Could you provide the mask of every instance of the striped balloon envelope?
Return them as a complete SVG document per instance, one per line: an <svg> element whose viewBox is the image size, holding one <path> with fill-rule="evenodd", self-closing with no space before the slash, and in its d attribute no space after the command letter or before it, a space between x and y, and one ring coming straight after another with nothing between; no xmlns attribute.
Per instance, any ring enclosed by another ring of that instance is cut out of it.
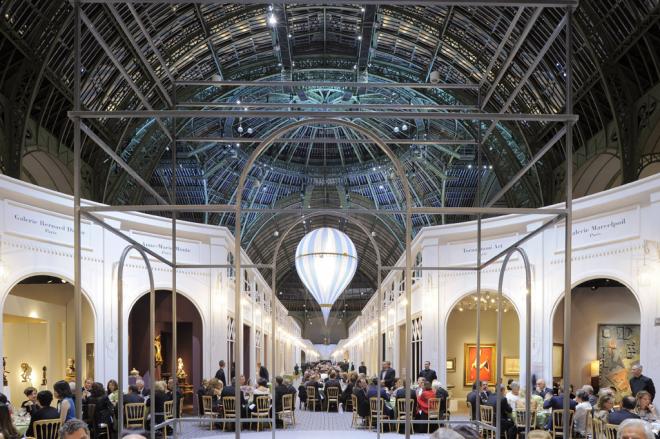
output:
<svg viewBox="0 0 660 439"><path fill-rule="evenodd" d="M319 304L326 324L331 309L334 303L350 283L356 271L358 262L356 249L354 244L346 234L336 229L326 227L313 230L304 236L297 246L295 258L296 270L302 282Z"/></svg>

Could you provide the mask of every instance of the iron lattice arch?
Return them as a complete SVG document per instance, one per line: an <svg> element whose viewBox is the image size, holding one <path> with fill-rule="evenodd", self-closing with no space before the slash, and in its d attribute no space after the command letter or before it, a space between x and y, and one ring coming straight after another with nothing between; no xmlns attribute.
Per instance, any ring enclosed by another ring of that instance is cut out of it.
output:
<svg viewBox="0 0 660 439"><path fill-rule="evenodd" d="M381 105L452 106L451 112L474 108L489 112L560 113L564 106L564 33L553 34L562 16L560 9L530 7L509 8L372 5L314 6L280 5L132 4L84 4L83 9L82 109L106 111L138 109L205 108L225 104L236 113L233 117L183 120L106 119L88 122L96 133L165 198L170 198L172 136L185 140L176 143L177 204L235 203L236 180L257 140L297 118L266 119L241 117L242 105L286 104L294 109L309 105ZM3 117L0 141L3 172L19 176L24 151L42 148L71 165L72 126L65 113L72 107L72 6L63 0L29 2L10 0L0 4L1 54L6 61L1 80ZM658 1L587 1L581 2L575 16L575 110L581 117L575 129L577 149L583 149L601 130L614 135L627 181L642 154L636 147L634 101L659 82ZM353 121L385 138L403 163L416 206L474 206L476 198L487 201L559 131L562 124L545 122L455 123L403 117ZM381 152L349 130L323 125L303 127L290 134L290 141L273 145L250 172L242 205L249 208L359 206L395 210L401 206L401 186ZM84 178L92 199L112 204L153 203L153 198L84 137L83 142ZM561 181L564 151L556 147L498 202L509 206L538 206L554 202ZM480 90L426 90L323 86L261 87L174 86L174 81L234 80L239 81L290 80L294 81L427 82L435 71L443 83L477 83ZM244 223L243 235L250 256L259 261L271 252L269 238L284 222L251 211ZM380 238L398 235L403 217L392 216L371 225ZM233 214L188 214L185 219L233 227ZM415 228L468 217L417 216L413 218ZM398 237L385 243L387 264L402 250ZM485 159L478 170L474 158L479 143ZM365 249L365 264L374 265L373 256ZM54 139L43 146L44 133ZM483 191L477 194L477 179L481 180Z"/></svg>

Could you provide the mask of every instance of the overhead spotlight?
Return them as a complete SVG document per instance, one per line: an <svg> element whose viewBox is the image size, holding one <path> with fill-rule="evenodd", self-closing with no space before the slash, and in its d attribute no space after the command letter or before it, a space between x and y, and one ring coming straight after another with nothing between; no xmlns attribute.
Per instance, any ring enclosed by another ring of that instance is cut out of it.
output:
<svg viewBox="0 0 660 439"><path fill-rule="evenodd" d="M214 74L211 76L211 80L215 82L218 82L222 81L222 77L218 74Z"/></svg>
<svg viewBox="0 0 660 439"><path fill-rule="evenodd" d="M408 129L408 125L404 123L401 127L402 132L403 131L407 131Z"/></svg>
<svg viewBox="0 0 660 439"><path fill-rule="evenodd" d="M237 99L236 102L237 105L240 105L241 104L241 100L239 99Z"/></svg>
<svg viewBox="0 0 660 439"><path fill-rule="evenodd" d="M270 14L268 17L267 21L270 26L274 26L277 25L277 18L274 14Z"/></svg>
<svg viewBox="0 0 660 439"><path fill-rule="evenodd" d="M279 236L279 231L275 230L273 233L274 236L277 237Z"/></svg>
<svg viewBox="0 0 660 439"><path fill-rule="evenodd" d="M376 232L374 231L372 231L371 234L372 237L375 237L376 236Z"/></svg>
<svg viewBox="0 0 660 439"><path fill-rule="evenodd" d="M396 133L399 133L400 129L398 126L395 126L393 130L395 134Z"/></svg>
<svg viewBox="0 0 660 439"><path fill-rule="evenodd" d="M289 37L287 38L292 38L292 34L290 33L289 32L287 36Z"/></svg>
<svg viewBox="0 0 660 439"><path fill-rule="evenodd" d="M379 189L382 190L384 189L384 186L383 185L379 185Z"/></svg>
<svg viewBox="0 0 660 439"><path fill-rule="evenodd" d="M489 169L492 170L493 168L493 166L491 165L489 165Z"/></svg>
<svg viewBox="0 0 660 439"><path fill-rule="evenodd" d="M472 169L472 165L470 164L468 164L467 168L470 169Z"/></svg>
<svg viewBox="0 0 660 439"><path fill-rule="evenodd" d="M361 12L365 12L365 8L363 7L361 7L360 10Z"/></svg>
<svg viewBox="0 0 660 439"><path fill-rule="evenodd" d="M362 40L362 36L360 35L358 35L357 38L358 41L361 41Z"/></svg>
<svg viewBox="0 0 660 439"><path fill-rule="evenodd" d="M240 133L243 133L244 129L243 129L242 125L239 125L238 129L237 127L237 131Z"/></svg>
<svg viewBox="0 0 660 439"><path fill-rule="evenodd" d="M357 70L357 64L354 64L353 69L356 70Z"/></svg>
<svg viewBox="0 0 660 439"><path fill-rule="evenodd" d="M436 70L437 71L433 71L430 73L429 80L430 82L435 84L439 82L440 80L440 72Z"/></svg>
<svg viewBox="0 0 660 439"><path fill-rule="evenodd" d="M253 128L251 128L251 127L247 129L247 133L251 135L251 133L252 135L254 131Z"/></svg>

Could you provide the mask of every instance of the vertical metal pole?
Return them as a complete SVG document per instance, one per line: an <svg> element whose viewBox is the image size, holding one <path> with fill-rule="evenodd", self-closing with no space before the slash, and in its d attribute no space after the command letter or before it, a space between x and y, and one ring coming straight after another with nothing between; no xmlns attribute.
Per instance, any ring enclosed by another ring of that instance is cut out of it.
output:
<svg viewBox="0 0 660 439"><path fill-rule="evenodd" d="M277 256L275 253L272 265L271 278L271 311L270 315L271 319L271 358L275 359L275 353L276 345L275 341L276 327L276 308L275 303L277 282L276 284L276 262ZM275 383L271 377L271 390L272 412L272 439L275 439L276 422L277 418L276 407L276 400ZM277 376L274 360L270 363L271 371L271 375ZM264 358L264 364L268 365L267 358Z"/></svg>
<svg viewBox="0 0 660 439"><path fill-rule="evenodd" d="M75 391L75 412L78 419L82 419L82 303L81 280L81 215L80 211L81 201L81 126L80 119L76 117L74 121L74 226L74 304L75 326L75 360L76 364ZM81 107L81 7L79 0L74 0L74 63L74 111L80 111Z"/></svg>
<svg viewBox="0 0 660 439"><path fill-rule="evenodd" d="M234 356L235 366L234 370L235 400L236 415L235 420L235 435L236 439L240 439L241 419L241 415L242 409L241 404L240 373L242 361L240 357L241 351L240 346L242 342L242 334L243 324L241 318L241 215L241 195L236 200L235 227L234 245L235 289L235 309L234 313L235 323L235 333ZM239 181L239 186L237 189L237 194L242 194L243 189ZM230 376L231 374L231 365L230 367Z"/></svg>
<svg viewBox="0 0 660 439"><path fill-rule="evenodd" d="M406 368L405 379L407 384L411 383L412 338L411 312L412 304L412 285L411 280L412 274L411 270L412 262L411 237L412 233L412 216L410 203L407 203L406 208L405 247L405 284L406 302L405 312L406 320L405 324L406 332L406 351L405 362ZM410 409L411 389L410 385L406 385L406 408L405 435L406 439L410 439L411 427L411 413Z"/></svg>
<svg viewBox="0 0 660 439"><path fill-rule="evenodd" d="M173 414L174 424L173 433L174 439L177 439L177 427L179 410L179 406L182 402L177 400L179 386L177 372L178 357L177 346L178 339L177 320L177 215L177 211L171 211L172 216L171 220L172 228L171 236L172 240L171 244L172 248L172 302L171 306L172 320L172 345L171 376L173 383L172 393L173 403ZM177 132L177 119L173 116L172 121L171 159L172 163L171 170L172 174L171 179L171 204L177 204L177 144L176 140ZM173 81L171 99L173 111L176 107L176 86Z"/></svg>
<svg viewBox="0 0 660 439"><path fill-rule="evenodd" d="M526 304L525 339L526 352L525 359L525 382L526 380L525 403L526 410L525 417L525 438L529 438L528 434L530 429L531 415L531 392L533 389L533 383L531 383L531 316L532 312L531 299L531 271L528 259L524 257L526 276Z"/></svg>
<svg viewBox="0 0 660 439"><path fill-rule="evenodd" d="M563 437L568 437L570 426L568 420L570 405L570 393L569 389L570 379L570 347L572 299L571 295L572 283L571 275L572 255L572 202L573 164L572 160L573 138L572 123L566 122L566 194L565 249L564 274L565 278L564 309L564 346L563 369L563 385L564 389L563 400ZM572 7L566 7L567 22L566 27L566 59L565 70L566 76L565 91L566 97L565 110L566 114L572 114L573 107L572 73L573 51L572 31L573 19L573 11Z"/></svg>
<svg viewBox="0 0 660 439"><path fill-rule="evenodd" d="M476 315L476 350L475 354L476 366L476 377L475 377L477 397L475 401L476 403L475 413L476 420L480 422L480 394L481 384L480 380L481 360L480 354L481 342L480 332L481 312L481 262L482 218L480 214L477 217L477 252L476 291L477 298ZM477 121L478 126L477 133L477 150L478 164L481 159L482 125L481 121ZM478 165L477 184L477 200L478 206L481 206L481 187L480 168ZM479 88L477 99L478 108L481 108L481 91Z"/></svg>
<svg viewBox="0 0 660 439"><path fill-rule="evenodd" d="M149 354L149 373L151 378L150 395L150 427L149 431L150 439L155 439L156 414L155 393L155 348L154 344L155 338L155 289L151 288L149 295L149 347L150 345Z"/></svg>
<svg viewBox="0 0 660 439"><path fill-rule="evenodd" d="M117 293L117 326L118 368L118 386L119 390L118 394L117 411L117 437L122 439L124 420L124 369L123 365L124 361L124 340L123 309L123 256L119 262L118 268ZM131 245L124 250L125 254L130 250Z"/></svg>
<svg viewBox="0 0 660 439"><path fill-rule="evenodd" d="M382 341L382 334L381 336L382 329L381 320L383 303L382 296L382 289L379 280L377 286L377 291L376 293L378 302L377 303L377 357L379 361L385 361L385 358L381 358L381 354L384 348ZM377 396L378 400L377 409L377 421L376 425L377 435L377 439L380 439L381 423L381 402L380 398L381 392L381 381L380 376L381 372L378 372L377 387ZM378 267L378 277L380 280L380 267ZM387 327L385 329L387 332Z"/></svg>

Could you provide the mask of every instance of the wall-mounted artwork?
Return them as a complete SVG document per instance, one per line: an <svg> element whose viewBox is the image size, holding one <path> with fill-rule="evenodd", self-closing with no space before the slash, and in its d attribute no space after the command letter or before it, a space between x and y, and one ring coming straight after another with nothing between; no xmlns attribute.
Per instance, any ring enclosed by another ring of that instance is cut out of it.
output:
<svg viewBox="0 0 660 439"><path fill-rule="evenodd" d="M496 371L496 348L495 344L480 344L480 380L489 382L490 384L494 384L497 376ZM464 346L464 382L465 386L470 386L477 380L477 373L476 352L477 354L476 344L465 343Z"/></svg>
<svg viewBox="0 0 660 439"><path fill-rule="evenodd" d="M597 338L597 358L599 362L599 383L600 387L614 386L617 390L618 396L624 396L630 393L628 372L634 363L639 362L640 356L640 324L599 324Z"/></svg>
<svg viewBox="0 0 660 439"><path fill-rule="evenodd" d="M454 357L455 358L450 358L446 360L446 371L449 372L455 372L456 370L456 358Z"/></svg>
<svg viewBox="0 0 660 439"><path fill-rule="evenodd" d="M516 376L520 374L520 359L513 357L503 357L503 374L509 376Z"/></svg>
<svg viewBox="0 0 660 439"><path fill-rule="evenodd" d="M563 344L555 343L552 350L552 368L553 378L560 380L563 376Z"/></svg>

